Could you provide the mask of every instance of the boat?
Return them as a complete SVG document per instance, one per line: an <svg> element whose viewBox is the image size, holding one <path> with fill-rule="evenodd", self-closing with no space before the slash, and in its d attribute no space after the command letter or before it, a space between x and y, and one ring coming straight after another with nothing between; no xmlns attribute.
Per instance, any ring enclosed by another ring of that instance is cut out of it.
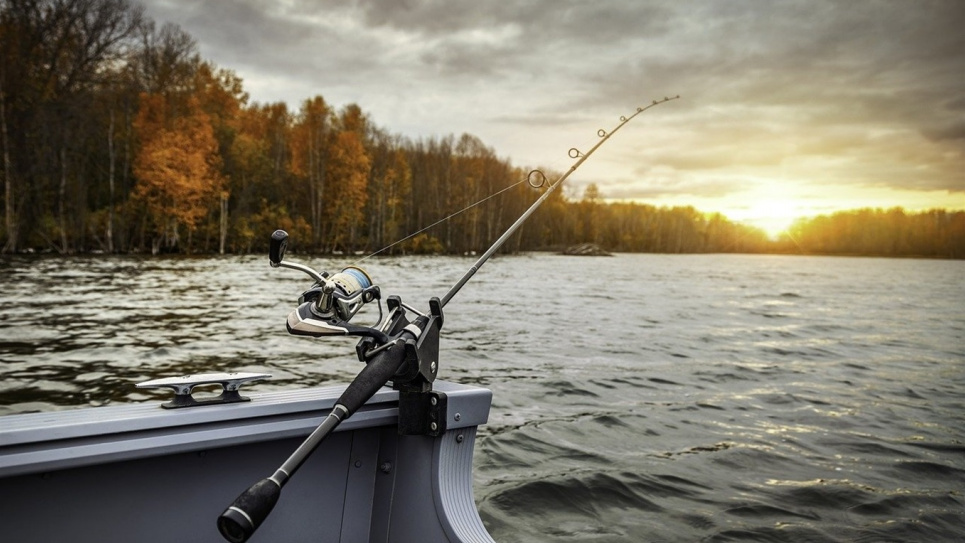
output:
<svg viewBox="0 0 965 543"><path fill-rule="evenodd" d="M251 380L248 374L210 374L180 378L185 388L216 382L249 401L195 400L200 393L175 396L185 403L197 401L199 405L165 410L156 402L4 416L0 421L0 532L4 541L23 543L75 542L202 543L222 540L216 522L224 507L248 485L286 457L329 414L345 387L324 387L240 395L239 385ZM487 421L493 394L481 388L440 381L433 384L435 432L420 435L399 435L399 391L384 387L332 434L291 480L273 513L250 539L254 542L492 542L478 515L472 492L472 458L477 427Z"/></svg>

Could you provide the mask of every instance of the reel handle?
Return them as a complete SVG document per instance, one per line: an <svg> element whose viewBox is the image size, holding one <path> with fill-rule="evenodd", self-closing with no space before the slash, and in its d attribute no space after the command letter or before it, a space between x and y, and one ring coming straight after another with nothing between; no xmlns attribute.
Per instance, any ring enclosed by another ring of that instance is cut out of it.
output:
<svg viewBox="0 0 965 543"><path fill-rule="evenodd" d="M289 236L286 231L279 229L272 233L270 241L269 256L270 263L272 267L278 267L283 259L287 246Z"/></svg>
<svg viewBox="0 0 965 543"><path fill-rule="evenodd" d="M295 263L282 262L286 251L289 237L288 233L284 230L278 229L272 233L270 240L269 255L270 266L274 268L283 267L301 271L309 275L318 283L323 283L327 274L322 274L306 266Z"/></svg>

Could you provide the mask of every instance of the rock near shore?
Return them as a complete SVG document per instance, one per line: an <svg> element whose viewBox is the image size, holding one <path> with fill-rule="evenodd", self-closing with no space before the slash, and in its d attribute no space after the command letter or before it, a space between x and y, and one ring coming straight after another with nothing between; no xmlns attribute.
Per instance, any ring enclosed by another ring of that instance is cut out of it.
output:
<svg viewBox="0 0 965 543"><path fill-rule="evenodd" d="M611 256L613 255L596 244L590 243L587 243L578 245L571 246L563 250L562 254L566 255L587 256Z"/></svg>

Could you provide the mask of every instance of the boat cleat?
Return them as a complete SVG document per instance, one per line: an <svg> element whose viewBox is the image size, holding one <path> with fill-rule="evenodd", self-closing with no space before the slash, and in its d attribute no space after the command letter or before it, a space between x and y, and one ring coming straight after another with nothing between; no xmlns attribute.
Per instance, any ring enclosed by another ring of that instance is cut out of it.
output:
<svg viewBox="0 0 965 543"><path fill-rule="evenodd" d="M253 373L236 372L232 373L209 373L157 379L136 384L137 388L147 389L166 388L172 389L175 394L174 400L160 405L164 408L169 409L250 401L250 398L240 395L240 388L246 383L270 378L271 374L261 373ZM222 393L215 397L196 399L191 393L196 386L218 384L222 386Z"/></svg>

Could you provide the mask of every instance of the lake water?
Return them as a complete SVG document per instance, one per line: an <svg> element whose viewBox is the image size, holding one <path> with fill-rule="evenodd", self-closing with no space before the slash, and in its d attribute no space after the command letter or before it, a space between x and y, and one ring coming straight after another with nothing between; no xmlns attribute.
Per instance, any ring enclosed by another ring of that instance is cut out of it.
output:
<svg viewBox="0 0 965 543"><path fill-rule="evenodd" d="M965 530L965 261L727 255L620 255L609 259L536 254L492 259L446 308L440 378L489 387L495 392L493 410L477 441L474 490L482 519L499 542L792 541L961 541ZM284 320L309 278L297 271L269 268L266 257L178 258L92 257L3 257L0 261L0 414L158 399L132 385L151 378L215 371L267 371L275 379L251 388L256 391L348 382L360 368L350 340L296 338L286 334ZM423 308L429 296L441 296L473 262L465 257L377 258L363 263L384 291ZM351 261L312 259L301 262L333 271ZM373 322L378 316L367 309L354 322Z"/></svg>

